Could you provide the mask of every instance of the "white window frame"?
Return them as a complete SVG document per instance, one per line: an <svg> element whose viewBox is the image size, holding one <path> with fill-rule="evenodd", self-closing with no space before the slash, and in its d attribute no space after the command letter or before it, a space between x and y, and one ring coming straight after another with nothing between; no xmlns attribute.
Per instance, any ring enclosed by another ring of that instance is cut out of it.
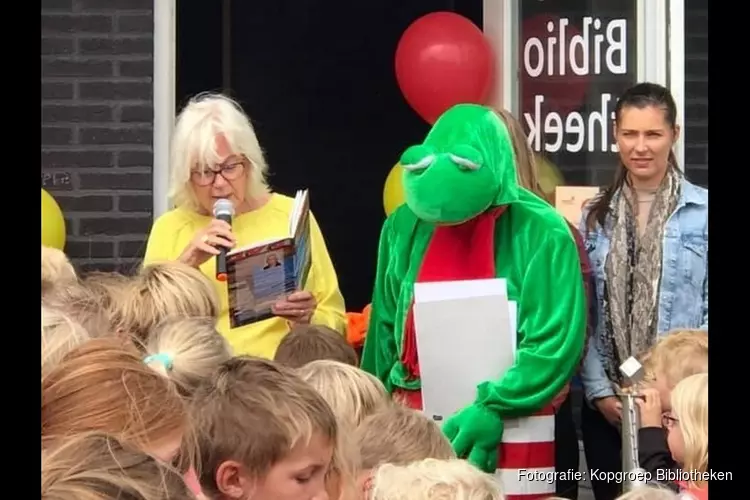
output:
<svg viewBox="0 0 750 500"><path fill-rule="evenodd" d="M494 91L491 97L491 105L508 110L517 116L519 111L519 81L520 73L518 57L519 29L519 0L483 0L483 31L493 47L495 58L495 72L501 76L495 83Z"/></svg>
<svg viewBox="0 0 750 500"><path fill-rule="evenodd" d="M684 120L684 0L635 0L637 4L637 81L647 81L667 86L673 93L677 106L679 120ZM483 0L483 31L490 41L495 51L496 67L500 77L496 83L491 100L492 105L510 110L516 116L519 110L519 70L518 54L519 32L519 0ZM684 143L681 135L674 150L680 167L684 169Z"/></svg>
<svg viewBox="0 0 750 500"><path fill-rule="evenodd" d="M169 154L169 146L175 119L176 83L176 0L156 0L154 4L153 104L154 117L153 130L152 194L153 206L153 218L155 219L169 210L168 192L170 163Z"/></svg>
<svg viewBox="0 0 750 500"><path fill-rule="evenodd" d="M669 75L669 88L675 100L677 108L678 122L682 123L682 131L675 146L675 153L680 168L684 173L685 163L685 154L684 133L686 121L685 106L685 11L684 0L669 0L668 9L668 38L667 42Z"/></svg>

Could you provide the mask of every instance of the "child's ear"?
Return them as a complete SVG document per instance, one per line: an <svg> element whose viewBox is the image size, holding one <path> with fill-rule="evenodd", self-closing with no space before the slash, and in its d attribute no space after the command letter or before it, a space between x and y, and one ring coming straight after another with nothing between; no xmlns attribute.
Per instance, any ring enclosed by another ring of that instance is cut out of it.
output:
<svg viewBox="0 0 750 500"><path fill-rule="evenodd" d="M364 470L358 474L356 482L356 490L360 496L360 498L365 500L369 498L369 493L372 488L373 474L373 470Z"/></svg>
<svg viewBox="0 0 750 500"><path fill-rule="evenodd" d="M217 469L215 478L218 490L224 495L230 498L237 499L248 498L253 487L252 481L244 474L242 465L238 462L230 460L221 463Z"/></svg>

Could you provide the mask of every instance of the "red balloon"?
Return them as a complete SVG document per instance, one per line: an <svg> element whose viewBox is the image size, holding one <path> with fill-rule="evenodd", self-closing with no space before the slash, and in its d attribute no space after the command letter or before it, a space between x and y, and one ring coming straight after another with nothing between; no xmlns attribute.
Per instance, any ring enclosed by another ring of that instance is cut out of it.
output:
<svg viewBox="0 0 750 500"><path fill-rule="evenodd" d="M466 18L451 12L436 12L421 17L409 26L402 36L396 50L395 67L398 84L407 102L421 117L431 124L445 111L456 104L465 103L486 104L492 89L495 63L492 50L481 30Z"/></svg>

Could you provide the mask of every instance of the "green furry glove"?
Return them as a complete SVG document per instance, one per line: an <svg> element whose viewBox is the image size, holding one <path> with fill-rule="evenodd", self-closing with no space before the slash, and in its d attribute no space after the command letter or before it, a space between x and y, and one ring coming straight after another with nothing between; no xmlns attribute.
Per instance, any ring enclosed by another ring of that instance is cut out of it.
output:
<svg viewBox="0 0 750 500"><path fill-rule="evenodd" d="M444 433L450 442L458 458L464 458L477 467L488 473L495 473L498 457L498 448L501 442L504 428L502 418L495 412L480 404L472 404L459 411L445 422L442 428Z"/></svg>

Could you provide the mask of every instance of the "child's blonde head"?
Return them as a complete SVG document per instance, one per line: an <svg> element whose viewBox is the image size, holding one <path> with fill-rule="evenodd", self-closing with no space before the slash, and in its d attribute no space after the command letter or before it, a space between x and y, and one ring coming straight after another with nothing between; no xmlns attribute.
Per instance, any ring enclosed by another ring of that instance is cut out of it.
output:
<svg viewBox="0 0 750 500"><path fill-rule="evenodd" d="M218 318L219 302L215 287L199 270L178 262L163 262L145 266L133 279L121 310L122 315L120 328L132 335L137 343L144 344L150 331L158 324L168 319L195 317Z"/></svg>
<svg viewBox="0 0 750 500"><path fill-rule="evenodd" d="M708 468L708 373L702 373L690 376L679 382L672 392L671 398L673 415L677 422L682 439L681 453L675 453L675 449L681 446L673 446L674 440L671 429L668 439L669 443L676 460L681 463L683 470L694 472L706 472Z"/></svg>
<svg viewBox="0 0 750 500"><path fill-rule="evenodd" d="M232 355L229 345L215 327L215 320L211 318L184 318L168 320L155 328L149 335L145 346L146 356L144 361L152 367L172 380L183 395L190 396L203 381L207 379L220 364L230 359Z"/></svg>
<svg viewBox="0 0 750 500"><path fill-rule="evenodd" d="M42 306L60 311L86 329L91 337L101 337L113 335L114 331L103 309L100 298L79 282L65 282L57 285L41 298Z"/></svg>
<svg viewBox="0 0 750 500"><path fill-rule="evenodd" d="M224 462L233 461L241 463L244 471L254 478L263 478L273 466L285 458L299 445L306 445L317 436L336 447L338 433L336 420L330 408L318 393L289 369L267 360L239 355L223 363L194 394L190 412L197 449L196 467L204 493L210 497L221 494L217 479L217 472Z"/></svg>
<svg viewBox="0 0 750 500"><path fill-rule="evenodd" d="M653 380L663 378L667 389L673 389L679 381L691 375L708 371L708 332L704 330L680 330L671 332L664 336L659 341L646 355L643 360L647 378Z"/></svg>
<svg viewBox="0 0 750 500"><path fill-rule="evenodd" d="M42 295L44 295L56 286L63 283L74 283L77 279L75 270L65 254L60 250L42 245L41 250L41 264L42 274L41 279Z"/></svg>
<svg viewBox="0 0 750 500"><path fill-rule="evenodd" d="M144 364L139 353L131 346L123 345L121 340L113 338L91 340L68 352L54 368L42 376L41 387L41 431L43 443L52 442L72 435L95 431L109 433L121 440L148 452L155 452L169 443L178 442L186 428L186 414L183 401L171 382Z"/></svg>
<svg viewBox="0 0 750 500"><path fill-rule="evenodd" d="M640 486L618 497L616 500L678 500L680 499L679 495L664 487L652 486Z"/></svg>
<svg viewBox="0 0 750 500"><path fill-rule="evenodd" d="M332 468L340 483L339 489L353 489L360 461L358 450L353 440L353 432L366 417L389 405L390 398L382 383L372 375L354 366L337 361L321 359L306 364L296 370L297 374L321 394L333 411L340 428L337 456Z"/></svg>
<svg viewBox="0 0 750 500"><path fill-rule="evenodd" d="M85 328L60 311L45 306L41 306L42 372L42 376L57 365L68 352L92 338Z"/></svg>
<svg viewBox="0 0 750 500"><path fill-rule="evenodd" d="M41 496L42 500L110 500L115 498L125 500L186 500L192 498L180 474L141 451L125 446L114 438L100 433L93 433L74 436L62 440L55 446L42 452L42 488Z"/></svg>
<svg viewBox="0 0 750 500"><path fill-rule="evenodd" d="M121 313L120 309L125 300L131 278L120 273L116 272L90 272L82 277L82 284L98 299L103 311L112 327L116 328L121 319Z"/></svg>
<svg viewBox="0 0 750 500"><path fill-rule="evenodd" d="M354 439L357 447L360 451L360 470L368 470L384 463L403 465L428 458L439 459L450 459L455 458L454 450L436 423L420 412L397 404L393 404L365 419L355 432Z"/></svg>
<svg viewBox="0 0 750 500"><path fill-rule="evenodd" d="M354 366L358 366L358 356L353 347L349 345L343 335L327 326L321 325L295 325L281 341L273 358L277 362L293 368L298 368L310 362L318 360L333 360Z"/></svg>
<svg viewBox="0 0 750 500"><path fill-rule="evenodd" d="M333 360L317 360L309 363L296 370L297 374L320 393L332 409L339 422L351 430L355 428L368 416L385 407L389 404L390 398L382 383L372 375L356 367Z"/></svg>
<svg viewBox="0 0 750 500"><path fill-rule="evenodd" d="M427 459L406 465L383 464L375 471L370 485L369 500L503 500L504 497L496 480L491 476L482 472L463 460L446 460Z"/></svg>

